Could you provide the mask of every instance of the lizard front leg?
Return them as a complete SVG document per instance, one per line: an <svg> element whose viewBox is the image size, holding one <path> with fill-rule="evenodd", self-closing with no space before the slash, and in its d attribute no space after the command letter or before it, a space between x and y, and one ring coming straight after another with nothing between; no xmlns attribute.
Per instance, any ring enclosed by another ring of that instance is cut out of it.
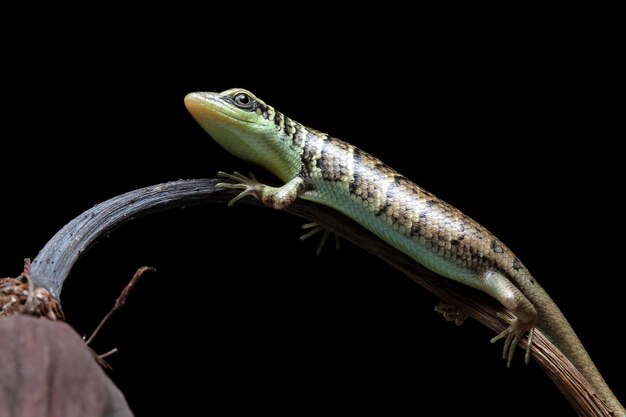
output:
<svg viewBox="0 0 626 417"><path fill-rule="evenodd" d="M243 190L228 203L230 207L236 202L247 195L251 195L258 199L268 206L277 209L283 209L291 205L304 190L304 180L298 175L281 187L272 187L261 183L251 174L247 177L237 172L230 174L221 171L217 173L217 177L227 179L233 181L232 183L220 183L216 184L216 189L233 189ZM303 224L302 229L312 229L300 237L300 242L320 232L324 232L315 254L319 255L331 231L315 222ZM336 248L339 249L339 237L335 233Z"/></svg>
<svg viewBox="0 0 626 417"><path fill-rule="evenodd" d="M228 203L229 207L242 198L251 195L258 199L266 205L272 208L281 210L290 206L305 189L305 182L303 178L299 176L295 177L281 187L274 187L263 184L256 180L253 175L247 177L237 172L230 174L221 171L217 173L217 177L227 179L233 181L232 183L217 183L215 189L228 189L243 190Z"/></svg>
<svg viewBox="0 0 626 417"><path fill-rule="evenodd" d="M491 339L491 344L505 337L506 336L503 353L503 358L507 360L507 367L510 367L514 352L519 342L526 332L528 335L528 343L524 362L528 363L530 359L530 353L533 339L534 331L537 321L537 311L533 305L511 281L499 272L492 271L488 271L483 277L486 288L483 290L496 299L509 311L516 317L511 321L508 317L501 314L497 314L509 323L509 327L495 337Z"/></svg>

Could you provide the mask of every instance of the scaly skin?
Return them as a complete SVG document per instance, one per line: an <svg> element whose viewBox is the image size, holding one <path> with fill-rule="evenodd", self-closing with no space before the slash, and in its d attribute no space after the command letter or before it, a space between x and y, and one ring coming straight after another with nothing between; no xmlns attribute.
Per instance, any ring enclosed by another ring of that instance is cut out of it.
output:
<svg viewBox="0 0 626 417"><path fill-rule="evenodd" d="M424 190L377 159L352 145L300 124L286 117L246 90L233 89L218 93L191 93L184 99L187 108L202 127L222 146L237 157L260 165L273 173L286 184L281 187L271 187L238 174L219 174L231 182L218 184L220 188L243 190L230 204L250 194L272 208L284 209L299 197L328 206L350 217L388 243L436 273L482 291L497 299L515 318L504 332L491 340L505 338L504 355L509 365L518 342L524 334L529 333L529 348L535 327L544 333L578 369L612 408L621 415L625 412L599 373L573 330L556 305L515 255L490 232L463 213ZM526 357L528 362L530 351L528 347Z"/></svg>

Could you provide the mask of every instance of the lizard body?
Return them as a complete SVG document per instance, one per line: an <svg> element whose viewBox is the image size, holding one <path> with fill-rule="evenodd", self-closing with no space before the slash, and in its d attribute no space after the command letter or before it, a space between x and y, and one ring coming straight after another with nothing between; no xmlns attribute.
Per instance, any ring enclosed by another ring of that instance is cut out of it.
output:
<svg viewBox="0 0 626 417"><path fill-rule="evenodd" d="M301 198L328 206L348 216L388 243L434 272L482 291L499 301L515 318L507 329L491 341L505 338L504 355L510 365L514 351L522 336L528 334L527 362L535 327L543 332L578 369L614 410L624 413L624 409L609 389L563 314L522 263L503 243L478 223L409 180L374 157L352 145L305 126L285 116L246 90L233 89L218 93L191 93L185 99L187 108L202 127L224 148L239 158L258 164L276 175L285 184L280 187L271 187L238 174L220 174L233 182L219 184L220 188L240 188L241 192L230 204L248 195L254 196L270 207L281 209Z"/></svg>

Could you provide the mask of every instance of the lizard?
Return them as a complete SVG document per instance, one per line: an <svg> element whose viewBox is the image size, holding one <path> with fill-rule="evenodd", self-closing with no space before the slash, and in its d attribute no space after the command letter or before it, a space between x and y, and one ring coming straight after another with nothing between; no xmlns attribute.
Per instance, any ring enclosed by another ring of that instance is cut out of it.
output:
<svg viewBox="0 0 626 417"><path fill-rule="evenodd" d="M412 182L370 154L346 142L301 124L287 117L247 90L236 88L217 93L199 91L185 96L185 105L198 124L220 145L234 156L261 166L275 175L284 185L277 187L267 185L238 173L230 174L220 171L217 175L227 181L216 184L216 189L235 189L241 192L230 201L231 206L243 197L252 196L273 209L285 209L299 198L327 206L344 214L395 248L433 272L481 291L494 298L514 316L505 330L491 339L492 343L504 338L503 356L510 367L515 349L523 337L528 334L525 361L529 362L534 330L538 329L569 359L611 408L623 415L624 409L605 382L570 325L555 303L511 250L485 228L463 213Z"/></svg>

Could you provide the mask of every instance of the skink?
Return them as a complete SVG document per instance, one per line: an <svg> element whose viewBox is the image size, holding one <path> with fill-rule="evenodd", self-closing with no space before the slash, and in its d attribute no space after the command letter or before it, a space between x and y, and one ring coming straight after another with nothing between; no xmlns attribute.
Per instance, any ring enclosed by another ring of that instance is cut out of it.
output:
<svg viewBox="0 0 626 417"><path fill-rule="evenodd" d="M264 167L285 183L281 187L272 187L240 174L220 174L230 182L220 183L218 188L242 190L230 204L250 194L276 210L286 208L298 198L312 201L332 208L348 216L385 241L427 268L443 276L480 290L496 299L515 317L506 330L491 340L505 339L504 354L509 366L516 347L523 336L528 334L527 363L535 327L544 333L579 370L618 416L624 415L626 411L612 393L561 311L517 257L498 239L474 220L415 184L371 155L350 144L303 125L285 116L247 90L231 89L220 93L191 93L185 99L186 106L198 123L224 148L235 156Z"/></svg>

